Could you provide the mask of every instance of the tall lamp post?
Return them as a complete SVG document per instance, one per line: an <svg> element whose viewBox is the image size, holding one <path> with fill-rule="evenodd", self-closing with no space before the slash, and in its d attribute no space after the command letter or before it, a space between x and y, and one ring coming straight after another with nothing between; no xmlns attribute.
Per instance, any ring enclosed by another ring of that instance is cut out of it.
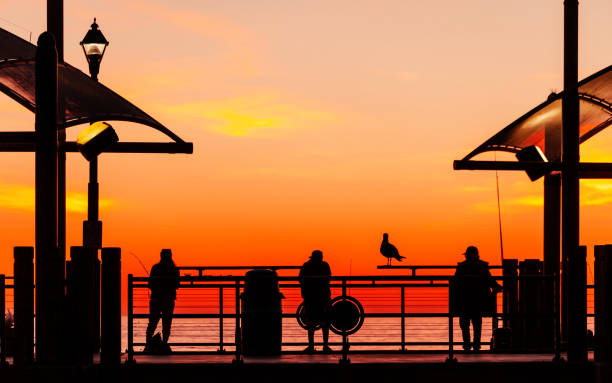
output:
<svg viewBox="0 0 612 383"><path fill-rule="evenodd" d="M99 198L98 169L97 155L88 158L89 162L88 204L88 216L83 225L83 245L86 247L100 249L102 244L102 223L99 219L99 213L98 202ZM106 49L109 43L99 29L95 17L91 28L80 43L82 47L89 65L90 77L98 82L98 76L100 64Z"/></svg>

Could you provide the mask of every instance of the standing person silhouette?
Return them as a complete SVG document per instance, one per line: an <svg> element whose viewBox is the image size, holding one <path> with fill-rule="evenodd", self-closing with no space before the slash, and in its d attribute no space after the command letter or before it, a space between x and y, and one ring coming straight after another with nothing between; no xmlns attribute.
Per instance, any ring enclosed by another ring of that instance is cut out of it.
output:
<svg viewBox="0 0 612 383"><path fill-rule="evenodd" d="M458 263L455 274L454 299L455 306L453 311L459 315L463 339L463 346L464 350L469 351L472 347L474 351L479 351L481 346L481 338L482 316L487 313L491 312L491 306L493 295L491 294L501 291L501 287L492 277L489 271L488 263L479 259L478 249L474 246L469 246L464 253L466 260ZM470 322L472 323L473 329L473 343L470 343Z"/></svg>
<svg viewBox="0 0 612 383"><path fill-rule="evenodd" d="M304 299L304 305L305 315L308 321L314 325L320 325L322 330L323 340L323 353L332 351L328 345L329 329L328 307L331 297L330 283L331 271L327 262L323 261L323 253L319 250L314 250L308 261L301 268L299 274L302 298ZM315 329L308 329L308 347L303 351L310 353L315 352L314 341Z"/></svg>
<svg viewBox="0 0 612 383"><path fill-rule="evenodd" d="M149 320L146 332L146 351L150 351L151 340L161 316L162 322L163 343L166 347L170 334L173 314L176 296L176 291L179 287L179 272L172 259L172 253L170 249L162 249L160 256L160 262L154 265L151 270L148 283L148 287L151 291L151 295L149 305Z"/></svg>

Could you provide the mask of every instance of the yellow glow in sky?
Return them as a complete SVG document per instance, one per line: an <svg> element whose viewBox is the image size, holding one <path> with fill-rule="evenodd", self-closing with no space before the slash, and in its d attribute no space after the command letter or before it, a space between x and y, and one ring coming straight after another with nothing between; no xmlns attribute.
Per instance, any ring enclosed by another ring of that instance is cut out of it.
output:
<svg viewBox="0 0 612 383"><path fill-rule="evenodd" d="M186 141L194 143L194 155L134 154L105 153L98 159L104 246L117 246L138 256L149 266L158 259L160 248L172 248L177 264L302 264L313 249L321 249L335 274L375 274L383 259L378 253L382 233L386 231L408 264L450 264L460 261L467 245L478 245L483 260L499 263L499 236L495 172L453 171L452 164L504 127L546 99L552 89L563 90L563 4L562 0L468 1L445 0L433 1L284 1L108 0L103 2L64 0L64 60L88 74L88 65L79 44L94 18L110 43L100 67L99 81L134 103ZM523 172L499 172L505 258L540 258L542 254L542 180L531 183ZM0 253L9 253L13 245L33 244L34 162L32 153L0 153L0 220L4 234L0 239ZM580 3L580 79L612 64L609 36L612 1L591 0ZM581 182L581 243L588 246L610 242L612 181ZM67 247L82 243L82 222L86 217L87 162L79 154L70 153L67 162L68 215ZM31 31L34 42L46 25L45 5L39 0L1 1L1 26L27 39ZM4 131L33 129L33 115L8 97L0 97ZM582 161L612 161L612 129L598 134L580 146ZM141 125L110 121L122 141L159 141L167 138ZM143 273L139 264L130 257L123 257L123 273ZM0 257L0 273L12 269L10 256ZM73 141L85 125L68 129L68 139ZM493 154L485 153L478 159L493 160Z"/></svg>

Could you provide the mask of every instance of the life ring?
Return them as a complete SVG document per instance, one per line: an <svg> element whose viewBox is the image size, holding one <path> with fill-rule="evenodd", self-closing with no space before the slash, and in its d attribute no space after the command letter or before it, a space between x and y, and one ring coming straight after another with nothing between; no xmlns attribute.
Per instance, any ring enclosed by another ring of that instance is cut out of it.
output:
<svg viewBox="0 0 612 383"><path fill-rule="evenodd" d="M362 326L365 318L363 306L356 298L349 296L338 296L330 301L327 309L330 323L330 330L336 334L347 336L353 334L359 330ZM296 318L299 325L306 330L316 330L322 327L319 322L310 321L307 315L303 301L298 307L296 311Z"/></svg>

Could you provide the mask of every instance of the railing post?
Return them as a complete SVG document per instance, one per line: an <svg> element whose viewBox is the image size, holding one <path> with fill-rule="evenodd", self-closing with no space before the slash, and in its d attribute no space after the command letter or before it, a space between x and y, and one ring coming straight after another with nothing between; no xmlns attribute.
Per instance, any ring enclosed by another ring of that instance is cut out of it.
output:
<svg viewBox="0 0 612 383"><path fill-rule="evenodd" d="M5 325L6 321L5 306L5 275L0 273L0 348L0 365L6 365L6 332Z"/></svg>
<svg viewBox="0 0 612 383"><path fill-rule="evenodd" d="M127 340L128 342L127 347L127 351L128 357L126 362L130 364L134 363L133 335L133 275L128 273L127 290Z"/></svg>
<svg viewBox="0 0 612 383"><path fill-rule="evenodd" d="M103 365L115 365L120 364L121 360L121 248L102 248L101 283L101 351L100 360Z"/></svg>
<svg viewBox="0 0 612 383"><path fill-rule="evenodd" d="M446 361L448 363L458 362L454 355L454 341L453 304L454 294L453 290L454 286L454 277L450 277L448 285L449 290L448 293L448 316L449 324L448 322L449 336L449 340L448 342L449 346L448 357Z"/></svg>
<svg viewBox="0 0 612 383"><path fill-rule="evenodd" d="M554 309L555 331L555 352L554 361L561 361L560 351L561 353L561 327L560 296L560 275L559 271L554 273Z"/></svg>
<svg viewBox="0 0 612 383"><path fill-rule="evenodd" d="M224 318L223 299L223 287L219 287L219 347L218 352L221 353L224 351L223 342L224 335L223 330L224 330L223 323Z"/></svg>
<svg viewBox="0 0 612 383"><path fill-rule="evenodd" d="M98 256L98 250L96 247L92 252L94 258L93 260L94 264L93 279L92 304L92 310L93 318L91 330L94 350L95 353L99 352L101 347L101 262Z"/></svg>
<svg viewBox="0 0 612 383"><path fill-rule="evenodd" d="M14 365L22 366L32 364L34 360L34 266L33 262L34 256L34 251L33 247L14 247L14 316L15 338Z"/></svg>
<svg viewBox="0 0 612 383"><path fill-rule="evenodd" d="M405 287L403 284L401 287L401 350L405 352Z"/></svg>
<svg viewBox="0 0 612 383"><path fill-rule="evenodd" d="M514 348L520 346L520 338L521 326L520 319L516 316L519 310L518 293L518 259L504 259L502 263L503 283L503 313L504 317L503 322L503 327L511 329L511 347Z"/></svg>
<svg viewBox="0 0 612 383"><path fill-rule="evenodd" d="M235 358L233 362L236 364L240 364L242 362L241 355L241 347L242 347L240 323L240 311L241 313L240 306L240 283L239 279L236 279L235 284L235 311L236 315L235 326Z"/></svg>
<svg viewBox="0 0 612 383"><path fill-rule="evenodd" d="M595 286L594 290L595 316L595 359L599 362L612 362L612 330L608 327L612 318L612 277L612 245L599 245L595 247Z"/></svg>
<svg viewBox="0 0 612 383"><path fill-rule="evenodd" d="M343 332L342 339L342 344L343 342L342 351L342 357L340 361L341 364L346 364L350 363L350 359L348 357L349 345L348 340L348 336L344 333ZM346 279L342 279L342 296L347 296L347 283Z"/></svg>

